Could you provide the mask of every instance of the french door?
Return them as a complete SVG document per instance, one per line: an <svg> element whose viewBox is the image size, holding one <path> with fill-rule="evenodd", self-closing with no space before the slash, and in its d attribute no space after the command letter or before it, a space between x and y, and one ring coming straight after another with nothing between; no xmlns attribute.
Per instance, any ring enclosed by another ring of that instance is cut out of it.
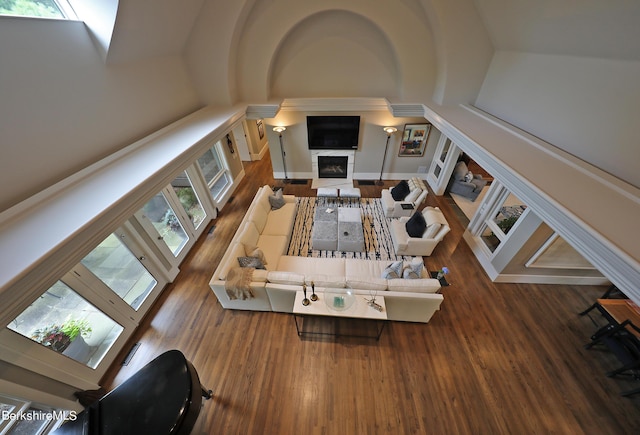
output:
<svg viewBox="0 0 640 435"><path fill-rule="evenodd" d="M175 268L180 264L201 233L205 230L206 224L215 216L215 208L212 201L204 196L207 187L194 166L184 171L167 186L147 202L139 211L135 213L134 217L147 234L166 260Z"/></svg>

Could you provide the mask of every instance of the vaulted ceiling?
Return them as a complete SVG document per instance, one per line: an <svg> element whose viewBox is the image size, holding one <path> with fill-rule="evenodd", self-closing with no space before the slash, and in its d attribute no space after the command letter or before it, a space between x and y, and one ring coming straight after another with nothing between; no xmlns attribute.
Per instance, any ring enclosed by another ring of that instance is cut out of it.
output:
<svg viewBox="0 0 640 435"><path fill-rule="evenodd" d="M103 54L108 64L118 64L165 56L183 56L203 104L232 104L239 101L267 101L274 98L291 97L382 96L403 101L433 101L442 104L470 103L476 99L495 50L623 60L640 60L640 40L637 23L640 18L640 2L632 0L407 0L400 1L334 0L312 3L289 0L239 0L231 3L226 0L138 0L122 2L111 0L115 12ZM307 78L306 84L299 81L302 75Z"/></svg>

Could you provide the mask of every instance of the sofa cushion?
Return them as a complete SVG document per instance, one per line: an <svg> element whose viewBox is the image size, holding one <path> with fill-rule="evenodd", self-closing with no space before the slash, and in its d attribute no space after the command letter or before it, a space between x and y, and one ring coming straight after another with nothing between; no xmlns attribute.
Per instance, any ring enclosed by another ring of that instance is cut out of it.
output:
<svg viewBox="0 0 640 435"><path fill-rule="evenodd" d="M271 205L271 210L277 210L284 206L285 202L282 189L280 189L275 192L275 194L271 195L268 197L270 205Z"/></svg>
<svg viewBox="0 0 640 435"><path fill-rule="evenodd" d="M260 235L257 245L263 252L266 259L267 270L275 270L280 258L286 251L288 244L288 237L281 235Z"/></svg>
<svg viewBox="0 0 640 435"><path fill-rule="evenodd" d="M237 241L245 245L250 245L254 246L258 244L258 240L260 236L260 234L256 227L254 223L250 221L245 224L240 233L238 237Z"/></svg>
<svg viewBox="0 0 640 435"><path fill-rule="evenodd" d="M269 201L269 196L274 195L273 190L269 186L265 185L259 191L256 197L252 203L252 206L255 202L255 206L260 208L264 211L268 213L271 209L271 205Z"/></svg>
<svg viewBox="0 0 640 435"><path fill-rule="evenodd" d="M346 281L344 276L331 275L319 274L312 274L310 275L305 275L305 282L308 286L312 286L312 281L316 288L320 287L331 288L344 288L346 285Z"/></svg>
<svg viewBox="0 0 640 435"><path fill-rule="evenodd" d="M422 193L422 189L421 188L417 188L413 190L404 198L405 203L406 202L410 202L411 203L415 202Z"/></svg>
<svg viewBox="0 0 640 435"><path fill-rule="evenodd" d="M439 291L441 287L437 279L392 279L388 281L388 291L406 292L435 293Z"/></svg>
<svg viewBox="0 0 640 435"><path fill-rule="evenodd" d="M348 275L345 268L345 258L319 258L309 257L287 256L285 255L280 257L277 267L277 270L284 271L294 271L301 274L308 275L312 275L322 271L324 274L344 277Z"/></svg>
<svg viewBox="0 0 640 435"><path fill-rule="evenodd" d="M240 243L236 243L229 247L218 269L218 274L217 278L220 280L225 280L227 276L229 270L233 267L237 267L237 258L245 255L244 245Z"/></svg>
<svg viewBox="0 0 640 435"><path fill-rule="evenodd" d="M387 280L388 279L372 277L366 278L349 278L346 283L348 287L352 289L356 289L378 291L384 291L388 289Z"/></svg>
<svg viewBox="0 0 640 435"><path fill-rule="evenodd" d="M259 233L263 233L266 224L270 213L270 211L264 209L262 206L256 205L250 210L249 221L253 222L258 232Z"/></svg>
<svg viewBox="0 0 640 435"><path fill-rule="evenodd" d="M401 201L409 194L410 190L408 183L406 180L401 180L396 186L392 188L390 192L392 196L395 201Z"/></svg>
<svg viewBox="0 0 640 435"><path fill-rule="evenodd" d="M381 277L388 280L393 279L401 278L402 276L403 263L400 259L400 261L396 261L388 265L383 271Z"/></svg>
<svg viewBox="0 0 640 435"><path fill-rule="evenodd" d="M301 285L300 286L304 284L304 275L292 272L284 271L269 271L267 276L268 282L276 284Z"/></svg>
<svg viewBox="0 0 640 435"><path fill-rule="evenodd" d="M419 212L415 212L410 219L406 222L405 226L407 233L410 237L419 238L423 235L426 229L426 223L423 215Z"/></svg>
<svg viewBox="0 0 640 435"><path fill-rule="evenodd" d="M277 210L270 211L264 227L261 234L274 235L284 235L288 236L291 234L294 220L296 215L296 204L292 202L287 202L284 206Z"/></svg>
<svg viewBox="0 0 640 435"><path fill-rule="evenodd" d="M388 260L372 260L353 258L344 259L345 263L345 271L344 276L346 276L347 280L352 279L368 279L371 277L380 278L384 269L389 265L390 261Z"/></svg>

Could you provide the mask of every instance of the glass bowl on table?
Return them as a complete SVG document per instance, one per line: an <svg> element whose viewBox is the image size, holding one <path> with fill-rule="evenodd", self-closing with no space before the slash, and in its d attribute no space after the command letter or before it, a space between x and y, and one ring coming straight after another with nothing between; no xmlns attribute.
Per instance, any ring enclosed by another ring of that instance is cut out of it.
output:
<svg viewBox="0 0 640 435"><path fill-rule="evenodd" d="M324 296L325 302L327 306L330 311L343 311L347 310L353 306L356 300L355 296L352 290L347 288L327 288L324 292Z"/></svg>

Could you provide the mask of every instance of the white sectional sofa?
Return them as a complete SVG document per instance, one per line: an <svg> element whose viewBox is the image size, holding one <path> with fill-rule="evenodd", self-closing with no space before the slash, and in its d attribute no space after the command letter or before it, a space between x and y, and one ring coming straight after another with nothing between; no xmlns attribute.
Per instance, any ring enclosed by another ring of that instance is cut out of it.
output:
<svg viewBox="0 0 640 435"><path fill-rule="evenodd" d="M292 312L296 291L302 290L302 283L309 285L314 282L318 292L327 287L353 288L355 293L369 295L371 291L377 291L378 296L384 296L389 320L427 323L438 309L444 298L439 292L441 287L439 281L428 277L428 273L423 267L422 276L417 279L383 279L382 274L391 261L338 258L320 258L287 256L286 253L296 213L295 197L284 195L285 205L277 210L272 210L268 197L274 193L269 186L263 186L259 190L210 281L210 285L222 306L227 309L286 312ZM248 255L246 250L256 246L262 251L266 260L265 270L254 269L250 286L254 297L245 299L231 299L225 287L226 279L230 270L239 266L237 258Z"/></svg>

